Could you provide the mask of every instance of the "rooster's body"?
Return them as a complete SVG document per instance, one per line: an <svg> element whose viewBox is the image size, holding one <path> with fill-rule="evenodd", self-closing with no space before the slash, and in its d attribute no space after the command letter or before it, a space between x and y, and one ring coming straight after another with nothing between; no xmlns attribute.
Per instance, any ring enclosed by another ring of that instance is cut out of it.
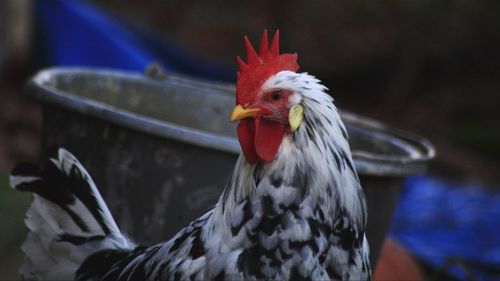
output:
<svg viewBox="0 0 500 281"><path fill-rule="evenodd" d="M258 279L287 280L369 280L371 275L365 229L367 217L364 197L352 160L345 129L326 89L317 79L305 73L296 73L288 63L267 76L258 86L259 93L272 93L272 106L264 104L265 96L248 103L248 96L238 96L243 111L234 113L232 119L241 120L238 133L244 154L240 155L231 178L215 207L183 229L169 241L149 247L138 247L122 235L87 173L74 157L64 150L60 150L58 159L51 162L42 171L31 165L19 165L12 173L12 185L18 189L33 191L36 195L26 221L31 232L23 248L28 258L22 271L25 277L36 279L119 280L253 280ZM283 120L279 115L279 99L275 99L278 88L285 108L300 105L300 119L286 111L290 124L267 124L268 120ZM265 65L267 54L261 48L260 56ZM252 142L246 139L250 134ZM245 75L245 69L239 73Z"/></svg>

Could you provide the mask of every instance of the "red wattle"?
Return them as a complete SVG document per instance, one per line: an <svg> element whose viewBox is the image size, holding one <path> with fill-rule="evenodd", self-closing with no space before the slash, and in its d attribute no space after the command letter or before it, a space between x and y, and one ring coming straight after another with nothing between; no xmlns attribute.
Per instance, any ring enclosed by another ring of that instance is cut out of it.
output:
<svg viewBox="0 0 500 281"><path fill-rule="evenodd" d="M255 141L254 143L255 135L255 119L251 118L241 119L238 125L237 132L238 137L242 151L247 161L251 164L255 164L259 159L255 147Z"/></svg>
<svg viewBox="0 0 500 281"><path fill-rule="evenodd" d="M255 121L255 150L259 158L267 162L271 162L276 154L279 148L284 136L285 130L285 126L277 122L271 121L265 119L257 118Z"/></svg>

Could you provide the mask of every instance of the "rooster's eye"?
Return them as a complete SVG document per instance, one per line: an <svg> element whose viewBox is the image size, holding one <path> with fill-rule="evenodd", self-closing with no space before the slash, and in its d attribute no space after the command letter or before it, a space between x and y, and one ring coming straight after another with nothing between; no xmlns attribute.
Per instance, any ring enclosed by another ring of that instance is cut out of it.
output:
<svg viewBox="0 0 500 281"><path fill-rule="evenodd" d="M272 100L276 101L280 100L282 95L280 91L278 90L274 91L271 94L271 96Z"/></svg>

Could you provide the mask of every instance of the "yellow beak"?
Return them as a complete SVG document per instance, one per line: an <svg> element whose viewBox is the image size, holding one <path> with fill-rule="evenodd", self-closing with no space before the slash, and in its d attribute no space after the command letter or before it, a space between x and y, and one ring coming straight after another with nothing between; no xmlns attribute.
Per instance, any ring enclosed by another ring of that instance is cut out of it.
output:
<svg viewBox="0 0 500 281"><path fill-rule="evenodd" d="M230 117L230 121L233 122L237 121L241 119L250 117L254 117L258 114L257 113L261 111L261 109L257 108L250 108L246 109L241 106L242 105L237 105L234 109Z"/></svg>

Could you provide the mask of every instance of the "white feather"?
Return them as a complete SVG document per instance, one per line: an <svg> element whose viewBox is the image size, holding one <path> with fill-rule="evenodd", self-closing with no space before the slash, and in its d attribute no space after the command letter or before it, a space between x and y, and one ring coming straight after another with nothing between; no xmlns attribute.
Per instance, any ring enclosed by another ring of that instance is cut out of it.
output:
<svg viewBox="0 0 500 281"><path fill-rule="evenodd" d="M80 245L61 240L61 235L65 234L86 237L105 234L101 227L88 208L84 205L80 199L74 196L74 202L65 206L76 215L81 218L89 229L85 231L80 228L69 214L60 206L34 193L32 203L26 215L25 223L29 231L28 235L21 248L26 255L26 259L20 270L25 279L34 280L69 280L75 278L75 272L86 258L93 253L102 249L111 248L119 248L130 249L136 246L121 234L97 189L86 171L76 158L64 149L59 149L58 159L51 159L52 163L66 175L70 176L72 171L78 176L83 176L88 183L91 192L98 203L100 211L104 218L104 223L111 229L111 234L102 240L91 241ZM13 175L10 179L13 188L21 184L27 184L42 179L37 176L19 176ZM49 186L43 186L40 188L52 188Z"/></svg>
<svg viewBox="0 0 500 281"><path fill-rule="evenodd" d="M9 179L11 187L14 188L19 185L25 183L29 183L38 180L42 179L41 178L37 176L20 176L10 175Z"/></svg>

